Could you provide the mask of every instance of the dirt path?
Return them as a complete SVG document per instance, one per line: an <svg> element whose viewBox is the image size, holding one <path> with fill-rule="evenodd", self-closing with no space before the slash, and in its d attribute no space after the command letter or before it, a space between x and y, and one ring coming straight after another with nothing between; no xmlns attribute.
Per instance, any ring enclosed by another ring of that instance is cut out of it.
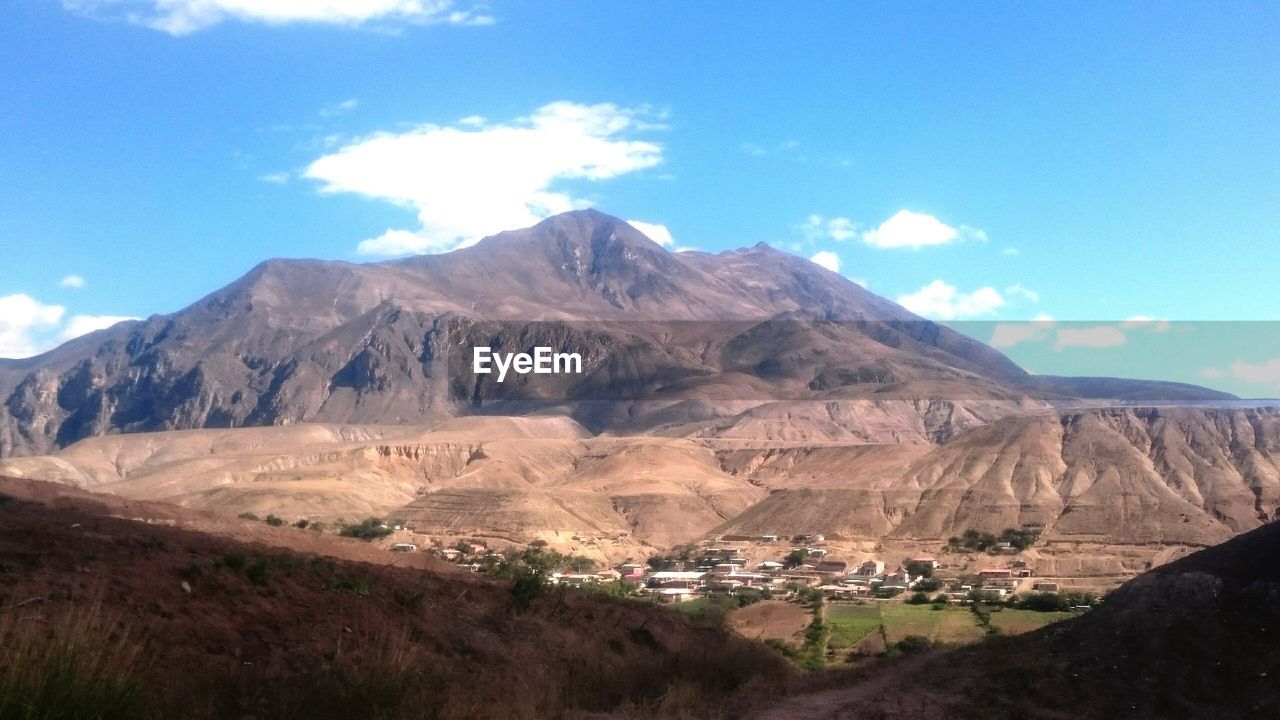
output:
<svg viewBox="0 0 1280 720"><path fill-rule="evenodd" d="M852 709L847 710L851 705L889 700L888 691L891 685L903 675L915 672L934 653L925 653L898 661L869 678L850 687L823 691L789 697L775 705L748 716L748 720L852 720L858 712Z"/></svg>

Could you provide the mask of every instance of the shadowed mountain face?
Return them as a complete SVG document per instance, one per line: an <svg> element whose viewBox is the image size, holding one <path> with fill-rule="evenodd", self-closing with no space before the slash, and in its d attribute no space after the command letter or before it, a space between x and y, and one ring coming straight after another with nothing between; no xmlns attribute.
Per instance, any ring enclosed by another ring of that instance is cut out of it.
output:
<svg viewBox="0 0 1280 720"><path fill-rule="evenodd" d="M463 414L547 410L570 414L591 429L661 430L703 423L708 434L752 424L741 412L771 404L807 401L843 403L872 397L915 403L922 397L944 398L980 423L1037 404L1027 396L1089 395L1084 386L1060 387L1053 378L1032 378L996 350L925 320L812 263L762 245L721 254L669 253L620 220L591 210L555 216L532 228L498 234L457 252L367 265L303 260L273 260L178 313L116 325L27 360L0 360L0 457L39 453L102 433L286 424L307 421L398 424L431 422ZM586 372L570 377L527 376L503 384L469 375L467 353L474 344L518 351L541 345L583 354ZM930 440L945 439L967 425L939 427ZM1216 394L1185 386L1180 391L1204 400Z"/></svg>

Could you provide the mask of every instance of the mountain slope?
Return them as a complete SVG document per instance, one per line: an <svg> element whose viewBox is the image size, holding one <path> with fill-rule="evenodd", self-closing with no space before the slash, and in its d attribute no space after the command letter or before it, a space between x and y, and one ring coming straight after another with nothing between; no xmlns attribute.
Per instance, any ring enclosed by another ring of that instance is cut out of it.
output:
<svg viewBox="0 0 1280 720"><path fill-rule="evenodd" d="M806 398L860 385L940 380L960 382L980 396L1021 396L1004 385L1027 376L1003 354L917 316L812 263L762 246L716 255L667 252L623 222L593 210L559 215L525 230L502 233L453 253L367 265L305 260L272 260L178 313L129 322L85 336L33 359L0 361L0 456L41 452L102 433L280 424L299 422L421 423L487 409L501 400L522 413L530 401L541 406L573 403L581 418L597 430L635 416L629 405L640 399L658 400L662 408L679 399L702 399L717 387L746 392L745 401ZM467 343L506 347L546 344L584 352L590 371L583 378L502 384L472 382L461 354Z"/></svg>

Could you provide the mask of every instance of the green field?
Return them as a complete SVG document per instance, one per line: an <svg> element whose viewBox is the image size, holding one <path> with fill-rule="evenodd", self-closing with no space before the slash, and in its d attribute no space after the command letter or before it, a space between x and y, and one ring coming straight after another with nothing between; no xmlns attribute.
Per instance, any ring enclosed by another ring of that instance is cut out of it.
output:
<svg viewBox="0 0 1280 720"><path fill-rule="evenodd" d="M878 631L882 623L879 605L833 605L827 607L826 618L831 630L828 646L836 650L854 647L872 633Z"/></svg>
<svg viewBox="0 0 1280 720"><path fill-rule="evenodd" d="M991 613L990 621L992 626L998 628L1002 634L1014 635L1032 631L1052 623L1073 617L1076 614L1069 612L1042 612L1006 608L999 611Z"/></svg>
<svg viewBox="0 0 1280 720"><path fill-rule="evenodd" d="M978 641L985 635L978 625L974 616L968 609L955 606L945 606L940 611L929 605L911 605L895 603L887 603L880 606L881 616L885 629L886 641L890 643L897 642L909 635L923 636L938 644L963 644Z"/></svg>

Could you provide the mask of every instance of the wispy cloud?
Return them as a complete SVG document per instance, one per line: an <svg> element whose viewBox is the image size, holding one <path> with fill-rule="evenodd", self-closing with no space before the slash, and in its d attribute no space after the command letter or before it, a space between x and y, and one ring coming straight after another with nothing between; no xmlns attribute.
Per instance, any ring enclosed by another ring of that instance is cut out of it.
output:
<svg viewBox="0 0 1280 720"><path fill-rule="evenodd" d="M1257 364L1247 362L1242 359L1237 359L1229 368L1232 375L1235 379L1250 383L1268 385L1280 388L1280 357Z"/></svg>
<svg viewBox="0 0 1280 720"><path fill-rule="evenodd" d="M603 181L658 165L663 161L663 146L637 136L662 127L661 116L645 108L625 108L609 103L586 105L563 101L547 104L529 115L503 124L473 119L447 126L423 125L401 132L384 132L352 141L309 164L302 176L322 182L322 192L356 194L416 209L420 226L415 229L394 228L360 243L356 251L371 255L442 252L468 245L491 233L530 225L553 214L585 206L589 203L563 186L566 181Z"/></svg>
<svg viewBox="0 0 1280 720"><path fill-rule="evenodd" d="M68 274L59 280L58 285L63 288L76 289L83 289L86 285L86 281L84 277L78 274Z"/></svg>
<svg viewBox="0 0 1280 720"><path fill-rule="evenodd" d="M445 24L472 26L492 25L495 17L479 9L458 7L452 0L63 0L63 7L83 15L123 20L178 36L187 35L229 21L235 21L273 26L300 23L358 26L366 25Z"/></svg>
<svg viewBox="0 0 1280 720"><path fill-rule="evenodd" d="M359 105L359 100L356 98L350 98L325 107L320 110L321 117L333 117L345 114L354 111Z"/></svg>
<svg viewBox="0 0 1280 720"><path fill-rule="evenodd" d="M816 242L827 240L844 241L854 237L858 229L857 224L845 217L834 217L828 218L818 214L812 214L798 227L807 241Z"/></svg>
<svg viewBox="0 0 1280 720"><path fill-rule="evenodd" d="M1099 349L1115 347L1123 345L1127 342L1127 337L1124 332L1115 326L1105 325L1080 328L1059 328L1054 346L1055 350L1060 350L1071 347L1099 348Z"/></svg>
<svg viewBox="0 0 1280 720"><path fill-rule="evenodd" d="M1043 314L1028 322L1006 323L999 323L993 329L989 344L996 348L1005 349L1029 342L1039 342L1047 340L1052 334L1055 328L1055 324L1052 317Z"/></svg>

